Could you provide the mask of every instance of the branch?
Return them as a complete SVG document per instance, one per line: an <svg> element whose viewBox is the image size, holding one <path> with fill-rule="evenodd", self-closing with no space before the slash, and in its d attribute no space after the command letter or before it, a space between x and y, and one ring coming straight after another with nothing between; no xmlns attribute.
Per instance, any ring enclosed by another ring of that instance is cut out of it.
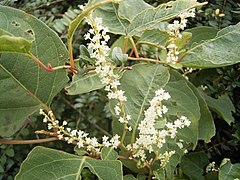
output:
<svg viewBox="0 0 240 180"><path fill-rule="evenodd" d="M144 58L140 57L138 58L128 57L128 60L138 61L142 61L151 62L162 64L167 64L167 63L156 59Z"/></svg>
<svg viewBox="0 0 240 180"><path fill-rule="evenodd" d="M139 54L135 43L132 37L131 36L130 40L133 47L134 52L136 57L139 58Z"/></svg>
<svg viewBox="0 0 240 180"><path fill-rule="evenodd" d="M0 140L0 145L5 144L35 144L49 142L60 140L56 137L52 137L52 138L39 139L33 140Z"/></svg>

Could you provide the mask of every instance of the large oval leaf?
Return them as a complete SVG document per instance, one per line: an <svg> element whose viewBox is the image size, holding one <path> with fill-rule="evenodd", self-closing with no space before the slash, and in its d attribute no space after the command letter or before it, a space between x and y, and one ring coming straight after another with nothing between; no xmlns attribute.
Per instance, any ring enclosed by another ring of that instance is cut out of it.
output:
<svg viewBox="0 0 240 180"><path fill-rule="evenodd" d="M196 7L203 5L204 4L199 3L194 0L178 0L176 1L171 1L167 3L159 5L158 7L154 8L149 8L136 15L134 19L131 22L128 28L127 29L127 34L132 36L140 33L148 29L158 26L160 22L166 21L177 16L177 15L190 9Z"/></svg>
<svg viewBox="0 0 240 180"><path fill-rule="evenodd" d="M117 34L128 35L132 36L134 35L138 35L147 30L155 28L158 29L161 27L161 22L169 20L175 17L179 14L188 10L195 7L203 5L203 3L199 3L194 0L183 0L173 1L163 4L162 4L155 8L149 6L145 3L141 1L137 0L133 0L129 1L126 0L119 3L119 6L113 4L109 4L102 6L96 10L93 14L96 17L103 17L103 25L109 28L110 32ZM139 1L142 5L142 8L136 8L135 4L139 4Z"/></svg>
<svg viewBox="0 0 240 180"><path fill-rule="evenodd" d="M183 78L181 74L171 69L170 74L170 79L168 83L165 87L165 90L169 92L171 96L170 103L166 104L169 110L167 114L171 120L175 120L176 117L184 115L185 116L191 121L191 124L189 128L184 128L180 130L179 131L179 136L186 142L192 143L195 147L197 143L198 137L198 123L201 115L200 112L200 108L197 96L195 94L192 89L189 85L187 79ZM174 119L171 118L173 117Z"/></svg>
<svg viewBox="0 0 240 180"><path fill-rule="evenodd" d="M122 165L120 161L114 160L96 160L86 157L69 154L62 151L41 147L35 147L28 155L26 159L22 164L20 170L15 179L17 180L36 179L63 179L72 180L81 179L81 172L84 167L88 168L93 173L98 176L99 179L103 180L107 179L122 180Z"/></svg>
<svg viewBox="0 0 240 180"><path fill-rule="evenodd" d="M216 37L214 38L200 43L188 51L186 57L182 60L182 64L185 66L189 67L202 68L212 68L217 67L226 66L238 63L240 62L239 55L240 57L240 50L239 52L240 45L239 43L240 39L240 22L236 25L230 26L219 31Z"/></svg>
<svg viewBox="0 0 240 180"><path fill-rule="evenodd" d="M132 20L132 19L144 10L148 8L152 8L153 7L149 4L148 4L142 0L126 0L119 3L119 7L118 12L119 16L123 19L127 19L130 23Z"/></svg>
<svg viewBox="0 0 240 180"><path fill-rule="evenodd" d="M0 124L1 122L0 133L1 136L10 136L21 127L26 117L42 107L47 108L56 94L64 87L68 80L65 69L49 73L41 68L30 58L21 54L11 53L4 53L0 55L0 113ZM10 33L14 36L21 37L28 40L33 40L32 53L42 61L46 66L49 62L53 66L65 65L64 64L68 56L65 46L57 35L44 24L34 17L23 12L9 7L0 6L0 28Z"/></svg>
<svg viewBox="0 0 240 180"><path fill-rule="evenodd" d="M228 180L233 179L237 180L240 176L240 163L232 164L230 160L230 159L225 158L224 160L223 158L221 165L220 164L219 175L219 180Z"/></svg>
<svg viewBox="0 0 240 180"><path fill-rule="evenodd" d="M185 78L175 71L172 70L171 73L171 78L173 78L174 76L175 81L181 81L181 80L186 82L189 88L191 88L192 91L197 98L198 100L200 111L201 116L200 117L198 124L198 139L200 140L204 140L205 142L209 142L211 138L215 135L215 127L213 118L203 95L193 84L188 81L185 80Z"/></svg>
<svg viewBox="0 0 240 180"><path fill-rule="evenodd" d="M94 17L101 17L103 21L103 24L104 26L109 28L109 31L115 34L127 35L126 34L126 28L129 24L129 21L120 17L119 18L118 11L118 7L116 4L110 3L96 9L93 14Z"/></svg>

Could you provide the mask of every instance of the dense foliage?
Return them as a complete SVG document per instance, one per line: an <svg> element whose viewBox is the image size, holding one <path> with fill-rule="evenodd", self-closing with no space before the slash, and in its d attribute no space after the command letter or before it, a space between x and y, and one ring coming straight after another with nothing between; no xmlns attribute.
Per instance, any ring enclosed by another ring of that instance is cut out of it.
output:
<svg viewBox="0 0 240 180"><path fill-rule="evenodd" d="M137 130L134 123L139 124L143 115L138 106L142 105L145 109L149 106L149 102L142 102L146 97L150 101L159 86L168 91L173 101L165 104L170 109L170 115L166 116L172 123L175 116L186 115L191 122L190 131L183 128L175 141L189 151L185 156L170 138L165 149L178 150L177 155L163 149L162 153L167 152L171 154L164 170L158 169L157 164L164 164L161 160L157 160L155 164L149 161L150 167L146 166L135 155L137 163L121 158L129 156L125 147L116 150L106 148L101 150L101 155L94 155L70 145L68 139L64 139L68 142L56 141L39 144L46 147L63 150L70 153L77 154L81 157L40 147L34 148L23 166L18 178L24 178L23 173L30 168L27 164L33 165L42 158L47 162L51 163L52 159L47 159L44 154L57 158L60 156L64 159L72 158L76 160L76 171L80 170L78 162L85 164L82 172L82 178L91 179L98 177L104 179L104 175L95 166L103 167L108 163L110 167L117 169L117 176L121 179L121 164L125 165L124 172L124 179L134 179L138 173L138 178L152 177L153 175L159 179L167 179L172 177L193 179L214 178L239 178L239 166L230 163L239 163L240 115L240 91L239 72L240 68L237 47L232 46L233 42L236 44L239 33L234 34L239 27L239 8L238 4L232 1L225 1L219 0L203 6L196 5L196 17L190 19L189 28L182 33L182 40L175 41L182 56L185 51L194 47L193 53L186 56L181 63L168 62L164 64L177 70L169 70L164 66L153 63L148 65L135 62L138 57L154 59L166 59L168 53L162 50L163 45L171 53L171 48L167 47L171 41L173 34L167 34L164 25L151 29L138 27L137 21L126 28L128 36L133 37L138 49L138 54L134 50L134 44L129 42L127 47L124 51L122 35L126 35L124 31L113 23L107 21L106 19L112 17L112 8L107 4L94 11L93 17L103 17L103 26L108 27L112 37L108 43L111 47L111 62L120 69L113 72L120 75L120 89L125 91L127 101L124 106L127 111L136 122L129 122L135 134ZM41 0L37 1L2 1L1 4L11 6L25 11L32 14L56 31L66 45L72 35L76 70L69 68L67 79L65 70L58 70L45 74L44 70L40 70L39 76L44 80L39 82L40 92L27 91L28 95L24 99L33 95L41 98L49 106L52 99L51 108L57 119L67 122L69 128L87 131L91 137L97 137L100 143L104 135L118 134L126 137L121 143L128 144L131 139L131 131L124 135L123 127L118 121L115 108L116 102L111 100L109 105L107 95L99 78L91 72L96 67L95 62L98 57L93 57L87 47L89 39L84 37L91 25L94 29L94 24L78 24L79 30L74 34L69 34L68 26L70 22L78 21L82 10L78 1L54 1ZM10 126L10 130L6 131L1 127L1 136L7 140L41 139L48 138L50 134L46 129L46 125L42 123L43 116L39 116L37 112L29 117L28 115L39 110L40 106L29 100L26 105L32 104L28 109L21 112L2 112L1 121L6 120L6 115L16 119L16 127ZM19 171L19 167L29 152L36 145L9 145L5 143L1 148L0 179L12 179ZM38 44L46 34L53 39L45 43L50 47L56 46L60 49L51 48L45 55L46 49L39 44L40 53L37 57L46 64L50 62L53 67L63 65L68 57L65 47L57 37L45 27L40 30L34 29L34 34L40 35L34 40ZM12 51L23 54L33 47L32 31L23 35L21 31L17 32L4 28L4 23L0 22L0 37L10 33L20 37L24 45L24 49L18 49L17 40L14 48L8 47L7 52ZM2 83L0 88L9 90L8 94L0 97L1 103L8 97L9 104L22 104L22 93L9 92L13 86L9 81L6 85ZM0 46L0 62L2 69L14 67L13 61L19 54L5 54L5 47ZM36 79L32 78L26 81L28 75L36 72L30 68L36 65L32 62L27 64L27 74L19 76L26 82L26 87L31 89ZM119 8L121 23L126 25L128 20L134 19L134 12L124 12ZM217 34L219 29L230 27L221 31L222 35L233 34L236 39L232 42L226 42L229 37L222 40ZM19 61L19 67L11 73L14 77L18 77L18 72L25 72L26 65L22 65ZM164 22L173 23L175 16L181 14L181 10L174 16L158 20L160 24ZM145 1L156 7L169 1ZM22 23L28 31L30 26L23 21L13 20L15 26ZM34 18L33 22L29 22L31 27L44 26ZM0 12L12 18L8 11L16 11L2 7ZM153 79L153 85L145 84L144 77L148 83L154 75L162 80ZM212 56L208 53L205 57L201 51L210 47ZM97 159L102 158L101 162L84 158L86 154ZM66 84L68 77L72 81L57 96L57 94ZM163 122L156 122L158 127L162 128L167 121L165 118ZM213 27L207 29L191 28L202 25ZM144 8L150 8L150 5L143 4L142 9L135 9L135 11L144 11ZM129 5L140 3L144 2L131 0ZM209 42L208 38L213 40L205 47L202 41ZM149 92L149 98L145 86L153 90ZM20 55L25 63L30 60ZM191 133L200 128L198 135ZM114 161L118 158L115 152L119 153L120 161ZM94 1L89 1L88 7L94 4ZM62 162L66 167L74 165ZM237 54L229 52L226 46ZM128 59L126 53L135 60ZM58 77L53 82L50 77ZM175 109L174 103L181 106ZM49 107L43 107L47 113ZM145 169L137 170L144 165ZM114 175L107 170L109 176ZM120 50L117 45L123 49L124 53ZM184 143L177 141L182 138ZM31 51L35 56L37 51ZM39 132L43 128L45 133ZM113 118L113 127L110 123ZM185 5L190 9L191 5ZM135 152L134 147L130 151ZM86 73L90 72L89 78ZM192 166L196 167L193 172ZM200 44L195 46L194 42ZM19 16L23 16L19 11ZM22 122L18 122L22 117ZM39 153L39 157L34 156ZM179 73L183 74L184 79ZM49 117L46 113L45 118ZM189 69L191 67L198 69ZM180 98L176 97L181 94ZM56 55L60 57L56 59ZM35 135L34 131L38 131Z"/></svg>

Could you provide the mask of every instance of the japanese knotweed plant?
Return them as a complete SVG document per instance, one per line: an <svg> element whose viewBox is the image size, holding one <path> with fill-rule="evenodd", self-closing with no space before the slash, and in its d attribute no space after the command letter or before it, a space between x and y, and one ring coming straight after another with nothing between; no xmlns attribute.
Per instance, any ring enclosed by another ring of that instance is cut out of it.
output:
<svg viewBox="0 0 240 180"><path fill-rule="evenodd" d="M39 110L47 129L35 132L48 135L53 137L45 139L31 140L30 143L35 143L59 140L76 145L77 156L57 150L41 147L34 148L23 163L16 179L80 179L83 168L87 168L100 179L154 179L193 178L198 177L202 178L213 170L204 171L209 163L208 159L199 165L199 161L206 158L204 153L196 155L188 152L196 147L198 140L209 142L215 134L215 128L212 116L208 107L208 102L224 118L226 112L228 117L231 110L224 112L207 97L202 90L196 87L188 81L187 74L197 69L220 67L239 63L239 56L240 24L233 25L219 31L208 27L198 27L184 31L187 25L188 18L195 18L195 8L204 5L193 0L181 0L173 1L154 7L141 0L90 0L85 6L81 6L82 12L69 24L67 48L52 30L35 18L21 11L8 7L0 6L0 75L1 80L0 89L0 119L1 123L0 132L1 137L9 137L21 128L26 117ZM112 114L112 136L92 137L82 130L69 128L67 120L60 120L56 118L50 107L53 97L65 87L68 95L77 95L103 88L106 92ZM88 42L87 46L81 45L79 59L74 59L72 45L74 34L82 21L86 21L90 28L83 38ZM237 171L229 169L238 169L239 165L233 165L225 160L219 168L214 168L220 179L240 177ZM22 143L30 141L6 140L1 140L0 143L11 144ZM119 35L118 39L109 47L110 34ZM200 169L197 173L193 174L191 169L193 165ZM123 172L123 165L130 170ZM228 123L233 122L226 117ZM66 76L71 74L71 80Z"/></svg>

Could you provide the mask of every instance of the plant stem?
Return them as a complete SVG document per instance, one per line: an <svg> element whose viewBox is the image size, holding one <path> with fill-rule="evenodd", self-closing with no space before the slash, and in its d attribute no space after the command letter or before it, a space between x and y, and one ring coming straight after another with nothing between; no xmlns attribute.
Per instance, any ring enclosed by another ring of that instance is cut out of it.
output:
<svg viewBox="0 0 240 180"><path fill-rule="evenodd" d="M124 45L122 50L123 54L126 54L128 42L128 38L125 38L124 41Z"/></svg>
<svg viewBox="0 0 240 180"><path fill-rule="evenodd" d="M137 48L135 43L132 37L130 37L130 40L133 47L134 52L136 57L139 58L139 56Z"/></svg>
<svg viewBox="0 0 240 180"><path fill-rule="evenodd" d="M53 141L57 141L58 139L57 137L54 137L50 138L41 139L31 140L0 140L0 145L5 144L35 144L49 142Z"/></svg>
<svg viewBox="0 0 240 180"><path fill-rule="evenodd" d="M142 61L151 62L162 64L166 64L168 63L159 60L148 58L144 58L140 57L138 58L128 57L128 60L138 61Z"/></svg>
<svg viewBox="0 0 240 180"><path fill-rule="evenodd" d="M47 65L49 66L46 66L35 56L30 52L29 51L29 56L40 66L48 72L52 72L53 70L52 66L49 64Z"/></svg>
<svg viewBox="0 0 240 180"><path fill-rule="evenodd" d="M185 58L188 53L188 51L186 52L181 56L177 62L178 63L179 63Z"/></svg>

